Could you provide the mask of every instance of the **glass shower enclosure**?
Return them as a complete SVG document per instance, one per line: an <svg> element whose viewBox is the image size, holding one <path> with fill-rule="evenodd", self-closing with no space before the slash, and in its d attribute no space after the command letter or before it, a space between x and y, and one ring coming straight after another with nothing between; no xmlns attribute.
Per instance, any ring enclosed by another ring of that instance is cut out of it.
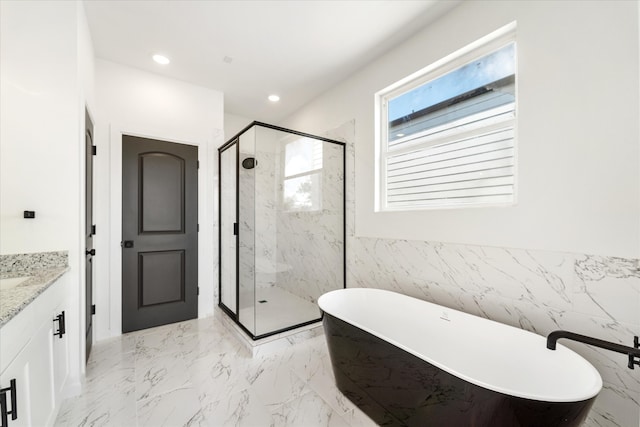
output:
<svg viewBox="0 0 640 427"><path fill-rule="evenodd" d="M258 122L254 122L219 148L219 237L220 247L219 306L255 340L319 321L321 317L316 301L323 293L345 287L345 143Z"/></svg>

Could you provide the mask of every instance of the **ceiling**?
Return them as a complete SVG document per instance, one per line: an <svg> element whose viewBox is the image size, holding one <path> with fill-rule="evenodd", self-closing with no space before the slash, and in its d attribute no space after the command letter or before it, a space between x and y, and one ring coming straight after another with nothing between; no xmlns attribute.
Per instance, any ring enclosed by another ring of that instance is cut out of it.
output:
<svg viewBox="0 0 640 427"><path fill-rule="evenodd" d="M421 1L385 0L327 1L293 0L286 1L152 0L133 1L85 0L84 4L97 57L224 92L226 112L255 120L276 123L422 28L458 4L460 0L425 0ZM161 53L172 59L169 65L161 66L150 60L153 53ZM269 94L277 94L282 98L277 104L266 100Z"/></svg>

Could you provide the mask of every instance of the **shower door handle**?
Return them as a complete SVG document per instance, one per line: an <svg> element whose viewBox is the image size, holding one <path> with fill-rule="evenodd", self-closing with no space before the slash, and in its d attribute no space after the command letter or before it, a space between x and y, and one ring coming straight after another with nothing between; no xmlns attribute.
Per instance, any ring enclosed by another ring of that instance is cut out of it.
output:
<svg viewBox="0 0 640 427"><path fill-rule="evenodd" d="M238 223L234 223L233 226L233 235L238 235Z"/></svg>

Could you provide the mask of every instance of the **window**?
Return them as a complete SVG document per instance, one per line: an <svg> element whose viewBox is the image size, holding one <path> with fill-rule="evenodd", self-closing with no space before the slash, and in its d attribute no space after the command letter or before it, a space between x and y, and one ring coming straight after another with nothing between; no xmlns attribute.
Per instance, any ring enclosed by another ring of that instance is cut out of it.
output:
<svg viewBox="0 0 640 427"><path fill-rule="evenodd" d="M378 197L377 210L399 210L488 205L507 205L515 202L516 58L516 46L512 30L507 34L476 46L471 46L420 72L409 80L384 90L378 94L379 112L378 155L379 167L377 179Z"/></svg>
<svg viewBox="0 0 640 427"><path fill-rule="evenodd" d="M317 211L321 209L323 154L323 146L322 141L306 137L302 137L286 143L283 150L284 154L283 204L286 211Z"/></svg>

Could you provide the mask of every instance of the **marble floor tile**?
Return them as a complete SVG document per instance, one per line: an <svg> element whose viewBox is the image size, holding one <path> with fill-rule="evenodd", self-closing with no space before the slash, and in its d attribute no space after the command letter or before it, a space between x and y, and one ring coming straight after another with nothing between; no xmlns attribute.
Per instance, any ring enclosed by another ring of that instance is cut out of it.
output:
<svg viewBox="0 0 640 427"><path fill-rule="evenodd" d="M73 398L65 400L62 404L60 411L56 420L55 425L68 427L77 426L108 427L106 426L125 426L130 425L136 418L136 409L135 400L132 394L104 393L106 394L94 393L90 395L86 394Z"/></svg>
<svg viewBox="0 0 640 427"><path fill-rule="evenodd" d="M144 360L136 364L135 374L136 380L135 388L136 390L136 399L141 400L174 390L178 388L182 388L190 386L189 378L186 364L180 352L176 352L162 356L149 360Z"/></svg>
<svg viewBox="0 0 640 427"><path fill-rule="evenodd" d="M203 414L199 425L208 426L232 426L249 427L266 426L264 427L276 426L273 419L272 415L251 389L246 389L237 393L231 394L221 400L203 405L201 414Z"/></svg>
<svg viewBox="0 0 640 427"><path fill-rule="evenodd" d="M110 427L161 426L245 426L250 427L275 426L376 426L373 422L335 388L324 336L318 336L286 346L262 356L252 356L219 319L212 317L162 326L95 343L87 368L82 394L63 401L55 426L100 426Z"/></svg>
<svg viewBox="0 0 640 427"><path fill-rule="evenodd" d="M310 392L305 394L274 409L273 413L275 425L284 427L286 426L297 427L301 426L310 427L322 427L326 426L337 427L350 427L350 424L335 411L314 392Z"/></svg>
<svg viewBox="0 0 640 427"><path fill-rule="evenodd" d="M288 351L260 360L260 358L249 364L247 371L247 381L251 384L251 388L259 397L262 402L270 408L285 404L311 391L307 384L298 377L290 368L288 357L280 357L283 355L287 356Z"/></svg>
<svg viewBox="0 0 640 427"><path fill-rule="evenodd" d="M144 426L152 427L165 426L174 426L197 425L193 422L198 419L201 407L198 400L196 391L192 388L180 388L147 399L138 401L137 404L137 426Z"/></svg>
<svg viewBox="0 0 640 427"><path fill-rule="evenodd" d="M188 367L189 380L198 394L199 401L204 405L219 401L230 395L236 394L251 387L249 383L246 379L247 360L248 356L234 352L215 354L209 357L196 360Z"/></svg>

